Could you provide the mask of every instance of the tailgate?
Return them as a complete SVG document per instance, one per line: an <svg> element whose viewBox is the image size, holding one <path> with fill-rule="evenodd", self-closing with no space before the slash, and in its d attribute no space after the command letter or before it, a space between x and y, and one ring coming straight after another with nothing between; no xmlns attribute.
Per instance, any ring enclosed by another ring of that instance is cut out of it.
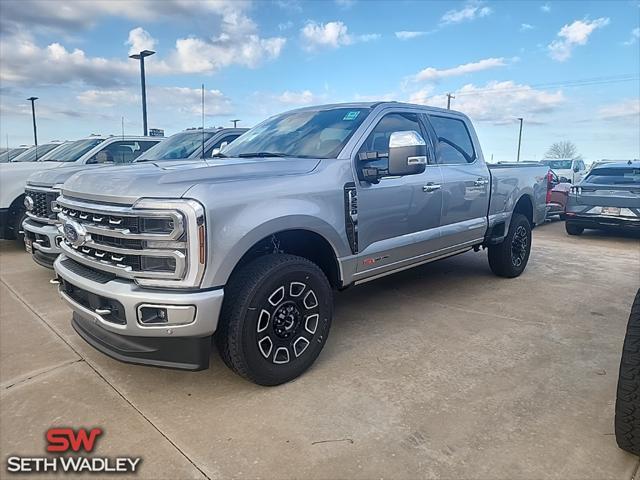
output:
<svg viewBox="0 0 640 480"><path fill-rule="evenodd" d="M600 206L623 207L630 208L640 208L640 188L631 188L627 186L583 186L577 188L579 194L574 197L577 205Z"/></svg>

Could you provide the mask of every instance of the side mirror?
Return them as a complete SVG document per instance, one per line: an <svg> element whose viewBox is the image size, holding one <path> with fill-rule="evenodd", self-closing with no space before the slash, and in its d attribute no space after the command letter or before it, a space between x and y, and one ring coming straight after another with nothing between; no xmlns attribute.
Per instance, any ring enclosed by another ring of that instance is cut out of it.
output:
<svg viewBox="0 0 640 480"><path fill-rule="evenodd" d="M412 130L410 131L401 131L393 132L390 137L389 142L388 176L402 176L419 174L425 172L427 161L427 151L426 142L418 132Z"/></svg>
<svg viewBox="0 0 640 480"><path fill-rule="evenodd" d="M218 154L218 152L219 154L221 149L219 148L215 148L211 151L210 156L212 157Z"/></svg>
<svg viewBox="0 0 640 480"><path fill-rule="evenodd" d="M578 173L580 170L579 166L577 165L573 167L573 172Z"/></svg>

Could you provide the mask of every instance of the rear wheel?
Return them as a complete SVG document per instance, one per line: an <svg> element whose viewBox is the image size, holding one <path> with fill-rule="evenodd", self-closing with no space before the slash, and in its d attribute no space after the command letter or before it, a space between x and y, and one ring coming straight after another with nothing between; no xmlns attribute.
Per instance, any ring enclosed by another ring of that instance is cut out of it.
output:
<svg viewBox="0 0 640 480"><path fill-rule="evenodd" d="M584 228L568 221L565 222L565 226L566 232L570 235L580 235L584 232Z"/></svg>
<svg viewBox="0 0 640 480"><path fill-rule="evenodd" d="M614 424L616 440L619 447L636 455L640 455L640 288L635 297L628 323L622 351L617 389Z"/></svg>
<svg viewBox="0 0 640 480"><path fill-rule="evenodd" d="M493 273L499 276L510 278L519 276L524 270L527 264L529 258L531 245L531 227L527 218L523 214L514 213L511 220L508 232L502 243L495 245L490 245L488 249L488 257L490 267Z"/></svg>
<svg viewBox="0 0 640 480"><path fill-rule="evenodd" d="M215 335L215 340L223 361L234 371L257 384L270 386L285 383L299 376L313 364L326 342L332 318L332 292L327 278L319 267L305 258L286 254L270 254L256 259L244 266L232 276L226 289L220 324Z"/></svg>

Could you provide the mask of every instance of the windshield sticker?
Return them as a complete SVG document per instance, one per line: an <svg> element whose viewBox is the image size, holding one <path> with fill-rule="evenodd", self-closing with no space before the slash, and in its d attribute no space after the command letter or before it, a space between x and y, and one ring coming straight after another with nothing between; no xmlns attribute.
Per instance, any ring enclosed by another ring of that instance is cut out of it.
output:
<svg viewBox="0 0 640 480"><path fill-rule="evenodd" d="M343 120L348 121L355 120L358 116L360 112L361 111L349 111L343 118Z"/></svg>

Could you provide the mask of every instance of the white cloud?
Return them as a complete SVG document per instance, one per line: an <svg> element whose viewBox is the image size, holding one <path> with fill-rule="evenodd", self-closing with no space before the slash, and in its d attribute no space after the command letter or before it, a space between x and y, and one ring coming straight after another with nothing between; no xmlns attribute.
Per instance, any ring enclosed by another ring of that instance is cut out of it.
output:
<svg viewBox="0 0 640 480"><path fill-rule="evenodd" d="M629 46L635 44L638 40L640 37L640 27L635 27L631 32L630 39L624 42L623 41L623 45Z"/></svg>
<svg viewBox="0 0 640 480"><path fill-rule="evenodd" d="M535 28L533 25L526 23L522 23L520 27L520 31L526 31L531 30Z"/></svg>
<svg viewBox="0 0 640 480"><path fill-rule="evenodd" d="M286 105L309 105L317 102L318 96L314 95L310 90L306 90L297 92L288 90L277 96L274 98L279 102Z"/></svg>
<svg viewBox="0 0 640 480"><path fill-rule="evenodd" d="M105 89L99 90L93 89L81 92L76 98L83 104L93 107L106 108L128 104L139 101L139 96L129 89Z"/></svg>
<svg viewBox="0 0 640 480"><path fill-rule="evenodd" d="M424 31L399 31L395 32L396 39L397 38L401 40L407 40L412 39L423 36L428 34L430 32Z"/></svg>
<svg viewBox="0 0 640 480"><path fill-rule="evenodd" d="M144 50L154 50L156 44L156 40L145 30L141 27L137 27L129 32L128 39L125 45L130 45L129 55L136 54Z"/></svg>
<svg viewBox="0 0 640 480"><path fill-rule="evenodd" d="M446 12L441 18L441 24L453 24L470 21L490 15L492 12L491 8L487 6L483 6L483 2L472 0L466 3L460 10L452 9Z"/></svg>
<svg viewBox="0 0 640 480"><path fill-rule="evenodd" d="M370 34L354 35L350 34L346 25L341 21L334 21L326 23L319 23L312 21L308 21L300 31L304 44L304 48L308 50L315 50L321 48L337 48L343 46L350 45L357 42L366 42L379 39L382 35L374 33Z"/></svg>
<svg viewBox="0 0 640 480"><path fill-rule="evenodd" d="M328 47L335 48L353 43L353 39L348 32L348 28L342 21L335 21L324 24L320 24L310 20L301 30L301 34L307 45L308 50L320 47Z"/></svg>
<svg viewBox="0 0 640 480"><path fill-rule="evenodd" d="M540 9L545 13L549 13L551 11L551 7L549 3L544 3L546 4L541 5Z"/></svg>
<svg viewBox="0 0 640 480"><path fill-rule="evenodd" d="M609 24L609 18L603 17L591 21L587 20L577 20L570 24L565 24L557 35L561 38L554 41L548 45L549 54L554 60L562 62L570 58L573 50L576 46L585 45L588 41L589 37L596 29L601 28Z"/></svg>
<svg viewBox="0 0 640 480"><path fill-rule="evenodd" d="M115 85L130 82L137 70L137 65L129 60L108 59L101 57L88 57L82 49L67 50L62 44L56 42L44 47L37 46L32 37L25 34L9 35L3 39L3 66L0 70L0 78L3 82L16 84L47 85L70 83L82 83L101 86Z"/></svg>
<svg viewBox="0 0 640 480"><path fill-rule="evenodd" d="M4 28L9 31L14 31L21 26L25 29L36 29L41 28L66 32L81 29L90 28L106 16L125 18L130 20L150 22L165 19L175 19L176 17L191 18L195 15L210 14L220 15L234 11L244 11L250 7L250 2L243 0L131 0L125 1L99 0L68 2L58 2L47 0L23 0L17 1L3 2L3 14L0 19Z"/></svg>
<svg viewBox="0 0 640 480"><path fill-rule="evenodd" d="M356 4L356 0L334 0L336 5L341 8L348 9L352 7Z"/></svg>
<svg viewBox="0 0 640 480"><path fill-rule="evenodd" d="M149 90L149 98L150 106L163 110L169 113L175 111L190 115L197 116L201 114L201 108L202 92L200 88L175 87L156 87ZM228 115L232 112L232 101L219 90L213 90L205 90L205 112L206 116Z"/></svg>
<svg viewBox="0 0 640 480"><path fill-rule="evenodd" d="M627 99L620 102L605 106L599 109L598 114L599 118L606 120L620 119L625 118L633 118L637 120L640 115L640 97L637 98Z"/></svg>
<svg viewBox="0 0 640 480"><path fill-rule="evenodd" d="M486 122L496 124L504 124L513 122L516 117L526 117L529 123L542 123L549 113L560 107L565 100L563 93L559 90L555 92L550 92L536 89L530 86L508 81L499 82L493 81L480 88L470 83L452 93L456 97L451 107L468 115L475 121ZM409 99L410 102L439 107L446 107L447 99L445 94L432 96L428 87L412 94Z"/></svg>
<svg viewBox="0 0 640 480"><path fill-rule="evenodd" d="M412 77L413 80L418 81L438 81L444 78L458 76L490 69L500 67L506 66L507 62L502 58L489 58L480 60L480 61L459 65L455 67L441 70L431 67L425 68Z"/></svg>

